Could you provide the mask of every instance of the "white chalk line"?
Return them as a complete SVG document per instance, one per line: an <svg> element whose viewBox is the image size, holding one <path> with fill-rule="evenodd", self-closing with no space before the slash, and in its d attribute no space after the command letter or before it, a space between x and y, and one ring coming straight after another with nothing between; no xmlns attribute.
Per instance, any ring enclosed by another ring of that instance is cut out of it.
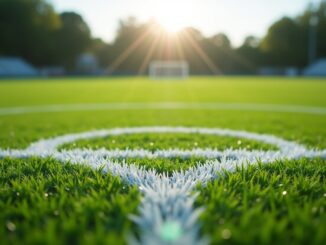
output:
<svg viewBox="0 0 326 245"><path fill-rule="evenodd" d="M121 128L105 130L99 130L82 133L70 134L49 139L37 141L25 150L0 150L0 158L6 157L25 158L33 156L42 157L52 157L63 163L84 164L96 169L104 167L104 171L120 177L129 184L138 186L143 196L139 211L139 216L130 216L140 227L142 231L141 240L129 239L129 243L152 244L208 244L208 239L200 237L198 219L204 208L194 209L193 204L196 198L192 193L198 183L204 184L214 179L225 171L234 172L240 165L244 167L262 162L263 164L274 162L278 160L320 157L326 159L326 150L319 151L306 149L304 146L273 136L226 129L208 128L164 127L140 127L138 128ZM134 134L138 133L190 133L229 136L251 139L277 146L280 150L270 151L253 151L228 149L224 151L209 149L179 150L181 149L162 150L153 152L145 150L108 150L104 149L96 150L78 149L57 151L58 146L80 140L115 135ZM172 158L177 156L186 157L201 156L211 159L195 167L191 167L183 171L175 171L170 175L157 173L154 169L147 170L143 167L118 161L129 157L152 158ZM162 230L171 225L180 229L181 233L171 241L162 234Z"/></svg>
<svg viewBox="0 0 326 245"><path fill-rule="evenodd" d="M299 113L317 115L326 115L326 107L320 107L297 105L288 105L266 104L242 103L196 103L174 102L170 102L152 103L154 102L144 103L135 102L133 103L111 103L89 104L67 104L45 105L14 107L0 108L0 116L19 115L23 114L44 113L67 112L114 110L232 110L266 112L295 113Z"/></svg>

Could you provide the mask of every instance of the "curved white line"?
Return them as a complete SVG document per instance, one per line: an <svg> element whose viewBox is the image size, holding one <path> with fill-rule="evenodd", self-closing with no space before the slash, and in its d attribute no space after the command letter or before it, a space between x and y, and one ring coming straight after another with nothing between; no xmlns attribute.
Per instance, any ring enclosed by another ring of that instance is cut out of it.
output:
<svg viewBox="0 0 326 245"><path fill-rule="evenodd" d="M241 103L188 103L182 102L142 103L134 102L136 103L116 103L94 104L60 104L52 105L32 106L14 107L0 108L0 116L4 116L37 113L62 112L85 111L117 110L200 110L231 110L269 112L294 113L299 113L319 115L326 115L326 107L319 107L296 105L285 105L267 104Z"/></svg>
<svg viewBox="0 0 326 245"><path fill-rule="evenodd" d="M321 157L326 159L326 150L320 151L308 150L304 146L270 135L264 135L242 131L237 131L228 129L208 128L162 127L139 127L137 128L121 128L80 133L66 135L39 141L32 144L25 150L0 150L0 157L10 157L25 158L33 156L44 157L52 157L64 163L69 162L75 164L86 164L96 169L104 166L103 170L121 178L130 184L138 186L143 195L143 199L139 209L140 216L130 216L142 229L142 233L140 244L206 244L207 240L199 237L198 218L203 209L194 209L193 204L197 195L190 195L200 181L203 185L225 171L235 172L238 166L246 166L256 164L259 160L263 163L273 162L283 159L294 159L304 157ZM219 151L212 149L181 150L175 149L152 152L144 150L121 150L109 151L104 149L96 150L78 149L57 151L58 146L82 139L89 139L97 137L106 137L112 135L134 134L136 133L194 133L240 137L259 141L277 146L280 150L272 151L259 151L231 150ZM170 177L166 173L160 174L153 170L147 170L134 164L118 163L118 159L129 157L169 158L179 156L183 157L198 156L203 156L211 159L195 167L191 167L187 170L178 172L174 171ZM177 240L167 241L161 233L163 228L172 224L180 228L181 233Z"/></svg>

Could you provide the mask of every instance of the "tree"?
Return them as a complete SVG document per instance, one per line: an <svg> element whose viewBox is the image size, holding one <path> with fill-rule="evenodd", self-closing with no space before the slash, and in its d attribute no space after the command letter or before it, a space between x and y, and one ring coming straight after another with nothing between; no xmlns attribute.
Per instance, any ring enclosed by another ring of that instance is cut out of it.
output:
<svg viewBox="0 0 326 245"><path fill-rule="evenodd" d="M223 33L218 33L220 34L217 34L210 38L212 42L216 46L222 48L231 48L231 42L229 38Z"/></svg>
<svg viewBox="0 0 326 245"><path fill-rule="evenodd" d="M243 43L240 47L235 50L236 56L237 56L239 61L237 67L234 68L238 71L241 71L247 73L251 73L256 72L256 71L258 67L260 63L261 65L262 56L261 52L259 48L260 43L260 39L256 37L252 36L247 36L249 37L246 37Z"/></svg>
<svg viewBox="0 0 326 245"><path fill-rule="evenodd" d="M306 42L307 47L306 48L307 50L309 37L309 32L311 29L310 22L313 15L318 18L318 23L316 28L317 50L317 58L321 58L326 57L326 44L325 46L326 40L326 2L321 2L318 8L314 8L311 6L300 16L297 19L301 29L305 30L304 31ZM306 54L307 58L308 56L308 51Z"/></svg>
<svg viewBox="0 0 326 245"><path fill-rule="evenodd" d="M263 39L261 45L261 49L266 58L265 62L270 65L277 66L297 66L301 67L304 66L305 57L307 52L306 46L306 36L303 29L302 29L297 21L293 19L285 17L274 24L269 28L267 36Z"/></svg>
<svg viewBox="0 0 326 245"><path fill-rule="evenodd" d="M62 64L69 70L74 69L78 56L83 52L90 48L92 43L90 30L87 24L79 14L72 12L65 12L60 15L61 23L62 23L61 28L57 31L56 36L57 43L56 41L57 59L58 63Z"/></svg>
<svg viewBox="0 0 326 245"><path fill-rule="evenodd" d="M278 21L269 28L267 36L262 41L260 48L264 55L264 62L262 63L275 66L295 66L303 68L308 64L308 45L310 26L310 22L312 15L318 16L319 21L317 28L317 58L326 57L326 3L321 3L316 11L309 7L304 13L296 18L284 18Z"/></svg>
<svg viewBox="0 0 326 245"><path fill-rule="evenodd" d="M87 25L80 15L70 12L59 15L54 11L53 7L44 0L0 0L0 31L1 35L0 44L0 55L15 56L22 57L37 66L62 65L69 69L73 69L75 65L77 57L91 46L91 36L90 31Z"/></svg>
<svg viewBox="0 0 326 245"><path fill-rule="evenodd" d="M260 39L258 37L252 36L251 35L246 37L242 46L253 48L258 48L260 43Z"/></svg>
<svg viewBox="0 0 326 245"><path fill-rule="evenodd" d="M1 35L0 42L0 55L21 56L36 65L42 65L53 62L53 46L55 42L54 37L54 32L60 28L60 19L51 6L45 0L0 0L0 31Z"/></svg>

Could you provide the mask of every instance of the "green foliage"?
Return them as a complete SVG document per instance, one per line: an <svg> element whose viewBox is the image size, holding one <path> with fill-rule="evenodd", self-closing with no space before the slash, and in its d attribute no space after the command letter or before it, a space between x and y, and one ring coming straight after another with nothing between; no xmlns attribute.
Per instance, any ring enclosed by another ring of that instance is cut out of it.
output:
<svg viewBox="0 0 326 245"><path fill-rule="evenodd" d="M151 53L150 60L165 59L185 59L189 63L191 73L196 74L213 74L220 73L224 74L233 73L246 73L251 74L256 73L258 68L262 66L287 67L291 66L302 68L308 64L308 35L310 27L310 19L313 14L313 10L308 8L304 13L294 18L285 17L277 21L271 25L266 36L259 40L251 36L247 37L239 48L235 48L231 46L231 42L225 34L221 33L208 37L204 37L199 30L190 27L184 29L176 36L172 36L164 31L162 27L154 21L143 24L138 23L133 17L121 22L115 41L111 44L102 46L99 56L101 63L104 67L111 67L111 72L127 72L136 73L141 72L142 63L139 61L141 57L147 57L150 47L155 44L155 49ZM324 44L326 41L326 19L325 15L326 7L326 3L321 3L317 12L319 23L317 29L317 56L321 58L326 56L326 49ZM128 56L121 60L121 56L126 50L135 45L135 47L128 51ZM116 59L120 61L118 65L115 64ZM212 63L215 68L213 68L207 63Z"/></svg>
<svg viewBox="0 0 326 245"><path fill-rule="evenodd" d="M299 26L298 22L292 19L288 18L284 18L274 24L270 27L267 35L264 39L261 45L262 49L270 60L269 61L271 65L288 66L298 66L302 67L307 64L308 46L308 36L303 29Z"/></svg>
<svg viewBox="0 0 326 245"><path fill-rule="evenodd" d="M262 62L262 54L259 48L260 41L261 40L256 37L252 36L249 36L245 38L244 42L240 47L235 50L235 54L240 64L237 68L236 67L237 71L246 73L255 72L257 68Z"/></svg>
<svg viewBox="0 0 326 245"><path fill-rule="evenodd" d="M90 30L87 24L79 14L71 12L61 13L56 13L51 5L45 0L0 0L0 31L2 35L0 41L0 55L20 56L37 66L60 65L72 72L75 68L75 63L78 56L85 52L93 53L98 59L101 66L113 73L146 74L149 62L153 60L187 60L192 74L232 74L236 73L255 74L260 66L270 66L281 67L294 66L302 68L308 64L308 37L310 26L310 19L313 14L312 9L307 9L303 14L293 18L285 17L275 22L269 29L267 35L260 40L251 36L247 37L242 45L238 48L234 48L226 34L219 33L206 38L199 30L191 27L185 28L176 35L169 34L154 20L144 23L140 23L133 17L120 21L116 37L112 43L106 43L98 39L92 39ZM319 23L317 27L317 58L326 57L326 28L326 3L321 3L316 13L319 19ZM256 39L253 46L252 39Z"/></svg>
<svg viewBox="0 0 326 245"><path fill-rule="evenodd" d="M75 13L71 12L65 12L60 15L62 26L56 34L57 38L57 47L55 51L57 52L57 58L59 63L64 65L66 68L71 70L75 68L75 64L78 57L81 53L87 50L91 43L91 34L90 30L88 26L81 16Z"/></svg>
<svg viewBox="0 0 326 245"><path fill-rule="evenodd" d="M104 45L98 53L101 65L110 68L112 72L118 73L123 72L144 74L146 70L142 69L144 64L138 60L144 60L144 57L148 57L150 49L150 54L148 63L152 60L176 60L185 59L189 64L191 73L196 74L209 74L226 73L231 72L235 65L241 66L241 62L236 56L231 46L231 42L225 34L220 33L208 38L204 37L199 30L190 27L184 29L174 36L166 32L163 27L154 21L143 24L138 23L134 18L130 18L121 22L116 37L113 43L108 45ZM149 65L145 63L145 69ZM212 63L215 69L208 63Z"/></svg>
<svg viewBox="0 0 326 245"><path fill-rule="evenodd" d="M292 66L303 67L308 64L308 45L310 26L310 20L313 15L318 16L319 22L317 28L317 58L321 58L326 56L326 49L324 44L326 40L326 4L321 2L317 11L308 8L305 13L295 18L291 18L285 17L273 24L269 29L267 34L262 41L261 45L261 49L264 55L264 63L269 65L278 66Z"/></svg>
<svg viewBox="0 0 326 245"><path fill-rule="evenodd" d="M44 0L0 0L0 31L1 35L0 42L0 55L22 56L29 61L37 65L45 64L54 62L53 53L50 52L55 44L54 34L61 24L59 16L55 12L51 5L50 5Z"/></svg>
<svg viewBox="0 0 326 245"><path fill-rule="evenodd" d="M0 0L0 31L1 35L0 44L0 55L15 56L20 56L37 66L54 65L62 65L68 68L74 67L77 57L89 47L91 42L90 30L87 25L83 20L81 16L75 13L63 13L59 15L55 12L52 6L45 0Z"/></svg>

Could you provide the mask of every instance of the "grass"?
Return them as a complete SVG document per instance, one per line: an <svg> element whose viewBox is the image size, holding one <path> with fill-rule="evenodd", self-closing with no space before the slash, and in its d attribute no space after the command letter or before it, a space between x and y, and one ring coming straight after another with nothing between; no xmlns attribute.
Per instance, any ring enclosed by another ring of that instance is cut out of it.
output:
<svg viewBox="0 0 326 245"><path fill-rule="evenodd" d="M217 135L185 134L180 134L170 133L164 134L156 133L149 133L147 134L141 134L127 135L113 136L102 138L87 140L82 140L69 144L63 145L60 149L73 149L77 148L94 149L98 149L105 148L110 150L121 149L145 149L152 152L163 149L179 148L184 150L189 149L189 150L199 148L204 149L208 148L213 149L223 150L231 148L234 149L259 150L277 150L277 147L259 142L242 138L215 136ZM160 173L166 172L170 174L174 171L185 170L191 166L197 166L198 164L202 164L207 160L204 158L194 156L189 158L176 157L172 159L159 158L154 160L153 159L131 158L118 159L122 162L132 163L137 165L144 166L148 169L155 169Z"/></svg>
<svg viewBox="0 0 326 245"><path fill-rule="evenodd" d="M0 236L1 244L19 244L23 243L32 244L86 244L90 243L121 244L125 242L120 238L126 236L132 224L128 218L128 214L135 213L139 202L139 193L135 187L130 187L121 182L118 178L112 177L108 174L104 174L100 171L95 171L85 167L59 164L53 160L49 159L42 160L38 159L18 160L5 159L0 161L0 193L1 197L0 206Z"/></svg>
<svg viewBox="0 0 326 245"><path fill-rule="evenodd" d="M128 214L137 212L140 196L136 187L129 187L118 179L83 166L63 165L51 159L0 159L0 244L71 243L84 244L97 243L124 244L126 234L138 230L128 219ZM210 236L213 244L289 244L325 244L326 217L324 209L326 205L325 160L317 159L303 159L298 161L282 162L237 171L213 182L206 187L198 187L199 195L196 205L207 207L201 218L202 233ZM135 102L201 102L287 104L326 107L326 82L321 79L298 79L241 77L231 78L216 78L196 77L187 82L152 82L142 78L96 79L79 79L0 81L0 108L17 106L82 103ZM271 134L315 148L326 149L326 116L292 113L215 110L149 110L115 110L45 113L39 113L22 115L0 116L0 148L24 148L34 141L63 134L105 128L160 125L177 126L217 127ZM193 148L195 141L200 148L246 147L267 149L271 146L241 139L194 135L171 135L143 134L135 136L119 136L111 138L80 141L64 147L69 148L79 147L136 148L145 146L150 150L172 146L186 149ZM168 172L194 165L203 160L194 158L189 160L135 159L136 163L156 168L160 172Z"/></svg>
<svg viewBox="0 0 326 245"><path fill-rule="evenodd" d="M183 102L212 102L235 103L250 103L285 104L321 106L326 106L324 95L326 88L325 79L311 78L313 79L270 77L272 78L246 77L191 77L187 82L177 81L154 82L146 78L141 77L135 78L130 77L126 78L93 78L90 83L88 78L23 80L7 80L1 81L0 100L0 106L16 106L29 105L52 104L93 103L122 102L162 102L166 101Z"/></svg>
<svg viewBox="0 0 326 245"><path fill-rule="evenodd" d="M146 134L140 134L113 136L102 138L87 140L83 140L77 141L71 144L63 145L62 148L67 149L80 148L95 149L104 148L113 150L116 149L146 149L153 152L157 150L168 149L174 148L177 145L179 149L184 149L182 150L200 148L204 149L206 148L224 150L229 148L238 149L253 149L264 150L275 149L275 147L264 143L258 143L252 140L232 137L225 137L213 135L169 133L165 134L155 133L150 133Z"/></svg>
<svg viewBox="0 0 326 245"><path fill-rule="evenodd" d="M245 170L240 168L237 173L229 174L225 177L211 183L205 188L200 188L200 195L197 201L197 205L206 205L207 210L202 217L203 232L212 236L212 240L214 244L298 244L324 244L326 237L325 231L326 219L325 207L326 201L326 187L325 183L326 169L326 160L311 160L303 159L298 161L286 161L259 167L251 167Z"/></svg>

